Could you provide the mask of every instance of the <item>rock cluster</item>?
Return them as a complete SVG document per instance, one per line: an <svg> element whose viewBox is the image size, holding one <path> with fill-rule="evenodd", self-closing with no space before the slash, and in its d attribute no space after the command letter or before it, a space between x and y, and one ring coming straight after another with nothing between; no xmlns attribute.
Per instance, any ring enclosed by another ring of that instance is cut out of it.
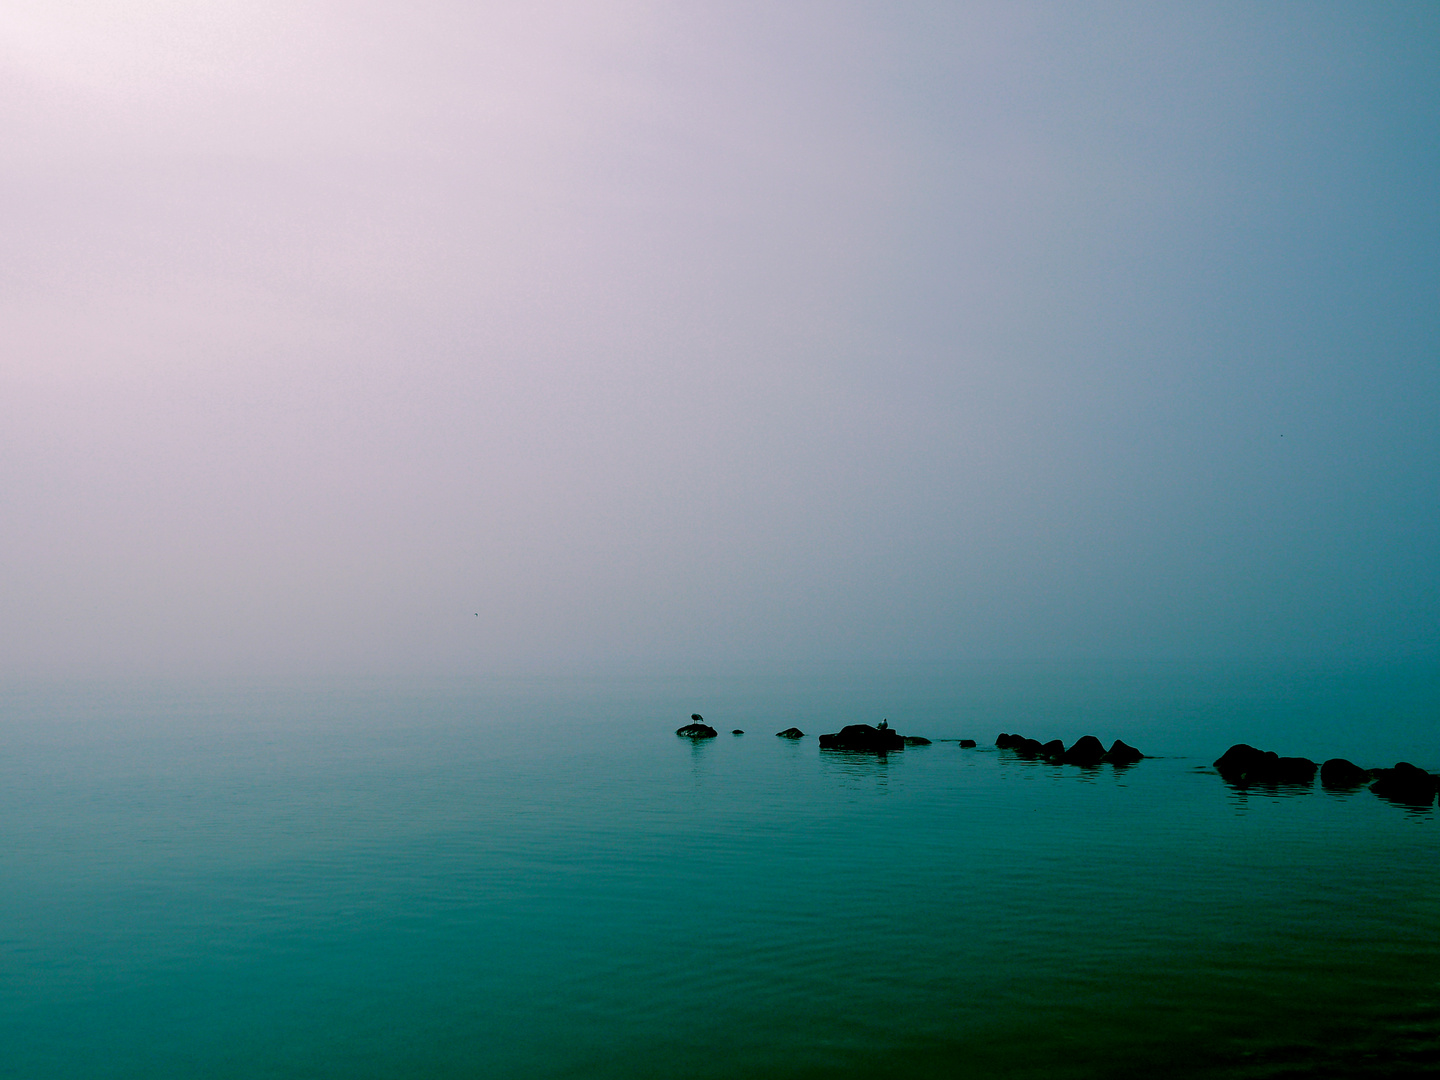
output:
<svg viewBox="0 0 1440 1080"><path fill-rule="evenodd" d="M1440 795L1440 777L1402 761L1389 768L1365 769L1343 758L1332 758L1321 764L1305 757L1286 757L1242 743L1230 747L1213 765L1229 784L1242 789L1255 786L1311 788L1318 773L1322 786L1331 791L1352 791L1368 785L1373 794L1404 805L1429 809ZM1017 734L1001 733L994 744L1023 758L1093 768L1105 763L1126 767L1144 758L1139 750L1117 739L1107 751L1097 738L1087 734L1067 748L1059 738L1045 743ZM877 752L882 754L908 746L930 745L931 740L918 736L902 736L886 725L855 724L819 737L820 749ZM716 729L704 723L701 714L692 714L691 723L676 730L677 736L700 739L717 737ZM777 733L777 737L795 740L806 737L804 732L793 726ZM975 748L975 740L959 739L961 748ZM744 735L743 729L733 729L732 735Z"/></svg>
<svg viewBox="0 0 1440 1080"><path fill-rule="evenodd" d="M1103 763L1119 765L1132 765L1145 757L1137 749L1117 739L1108 751L1095 736L1083 736L1067 749L1059 738L1045 743L1016 734L1001 733L996 740L996 747L1011 750L1018 756L1029 759L1040 759L1052 763L1074 764L1093 768Z"/></svg>
<svg viewBox="0 0 1440 1080"><path fill-rule="evenodd" d="M1330 759L1319 765L1307 758L1281 757L1273 752L1259 750L1247 744L1237 744L1229 749L1213 765L1226 781L1237 787L1248 787L1252 785L1311 787L1318 769L1321 785L1331 791L1357 790L1368 784L1372 793L1398 803L1427 808L1434 803L1440 790L1440 778L1405 762L1399 762L1389 769L1367 769L1341 758Z"/></svg>

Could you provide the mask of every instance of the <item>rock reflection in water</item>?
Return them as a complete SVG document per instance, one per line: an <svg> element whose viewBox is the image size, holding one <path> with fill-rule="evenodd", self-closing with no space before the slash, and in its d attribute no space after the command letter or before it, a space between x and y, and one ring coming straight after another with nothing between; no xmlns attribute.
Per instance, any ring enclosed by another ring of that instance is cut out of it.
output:
<svg viewBox="0 0 1440 1080"><path fill-rule="evenodd" d="M869 751L831 750L819 756L822 766L829 773L850 782L874 781L881 788L888 786L892 766L892 759L900 756Z"/></svg>

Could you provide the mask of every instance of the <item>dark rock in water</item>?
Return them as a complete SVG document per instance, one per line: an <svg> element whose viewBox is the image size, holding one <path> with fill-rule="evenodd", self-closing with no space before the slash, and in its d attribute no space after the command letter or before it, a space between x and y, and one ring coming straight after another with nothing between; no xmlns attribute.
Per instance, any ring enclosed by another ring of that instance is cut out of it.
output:
<svg viewBox="0 0 1440 1080"><path fill-rule="evenodd" d="M1428 806L1435 802L1440 779L1406 762L1398 762L1393 768L1376 770L1376 779L1369 789L1375 794L1395 802L1415 806Z"/></svg>
<svg viewBox="0 0 1440 1080"><path fill-rule="evenodd" d="M1278 760L1278 756L1272 752L1261 751L1247 744L1235 744L1213 763L1217 771L1228 781L1243 783L1253 775L1258 775L1267 770L1269 761Z"/></svg>
<svg viewBox="0 0 1440 1080"><path fill-rule="evenodd" d="M1101 760L1116 765L1129 765L1143 759L1144 755L1137 749L1117 739Z"/></svg>
<svg viewBox="0 0 1440 1080"><path fill-rule="evenodd" d="M1308 786L1313 784L1319 767L1317 763L1307 758L1299 757L1279 757L1277 761L1277 773L1274 783Z"/></svg>
<svg viewBox="0 0 1440 1080"><path fill-rule="evenodd" d="M698 713L696 714L691 714L691 721L698 723L703 721L703 717Z"/></svg>
<svg viewBox="0 0 1440 1080"><path fill-rule="evenodd" d="M1018 756L1031 759L1041 756L1043 752L1043 746L1036 740L1023 737L1017 737L1018 741L1012 743L1010 747Z"/></svg>
<svg viewBox="0 0 1440 1080"><path fill-rule="evenodd" d="M677 735L692 738L714 738L719 734L714 728L699 722L695 722L675 730Z"/></svg>
<svg viewBox="0 0 1440 1080"><path fill-rule="evenodd" d="M931 740L923 737L915 736L902 736L904 744L908 746L931 745Z"/></svg>
<svg viewBox="0 0 1440 1080"><path fill-rule="evenodd" d="M1307 786L1312 784L1318 767L1317 763L1305 758L1291 757L1283 758L1270 751L1262 751L1246 744L1235 744L1213 764L1225 780L1240 787L1255 784L1282 784Z"/></svg>
<svg viewBox="0 0 1440 1080"><path fill-rule="evenodd" d="M732 735L742 735L746 732L740 729L732 729Z"/></svg>
<svg viewBox="0 0 1440 1080"><path fill-rule="evenodd" d="M1099 766L1106 753L1104 746L1096 737L1088 735L1080 738L1068 750L1063 750L1062 759L1065 763L1086 766Z"/></svg>
<svg viewBox="0 0 1440 1080"><path fill-rule="evenodd" d="M793 726L780 732L776 733L777 737L792 739L804 738L804 732Z"/></svg>
<svg viewBox="0 0 1440 1080"><path fill-rule="evenodd" d="M820 749L856 750L886 752L890 750L903 748L905 740L890 728L878 728L864 724L846 726L838 733L822 734L819 738Z"/></svg>
<svg viewBox="0 0 1440 1080"><path fill-rule="evenodd" d="M1063 743L1058 740L1043 745L1037 740L1017 734L1001 734L996 741L997 747L1011 750L1019 757L1029 760L1040 758L1057 758L1064 753Z"/></svg>
<svg viewBox="0 0 1440 1080"><path fill-rule="evenodd" d="M961 739L958 745L962 748L975 748L977 744L975 740L969 739Z"/></svg>
<svg viewBox="0 0 1440 1080"><path fill-rule="evenodd" d="M1320 768L1320 780L1324 787L1334 790L1357 789L1371 779L1371 771L1360 767L1345 759L1328 759Z"/></svg>
<svg viewBox="0 0 1440 1080"><path fill-rule="evenodd" d="M1095 736L1083 736L1067 750L1061 740L1056 739L1042 745L1039 741L1014 734L1002 734L996 740L996 747L1011 749L1019 756L1027 758L1043 758L1051 762L1061 762L1086 766L1095 766L1103 762L1130 764L1144 757L1139 751L1117 739L1108 752ZM973 740L961 740L961 747L976 745Z"/></svg>

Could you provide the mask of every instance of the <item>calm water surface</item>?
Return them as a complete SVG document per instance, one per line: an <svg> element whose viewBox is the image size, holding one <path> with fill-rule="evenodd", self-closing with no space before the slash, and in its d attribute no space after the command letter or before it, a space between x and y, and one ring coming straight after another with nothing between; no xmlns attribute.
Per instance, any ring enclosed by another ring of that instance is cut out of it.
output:
<svg viewBox="0 0 1440 1080"><path fill-rule="evenodd" d="M1435 811L1406 810L1368 794L1233 792L1207 766L1240 733L1282 752L1440 767L1431 675L1080 668L999 670L950 681L580 683L339 691L13 690L0 726L0 1077L363 1077L1278 1076L1433 1075L1440 1069L1440 870ZM987 746L1001 729L1045 737L1121 737L1158 756L1125 771L1028 764ZM819 752L814 734L884 715L904 732L982 741L978 751L941 741L886 757ZM725 733L695 745L672 734L697 709ZM794 744L772 734L794 722L812 736Z"/></svg>

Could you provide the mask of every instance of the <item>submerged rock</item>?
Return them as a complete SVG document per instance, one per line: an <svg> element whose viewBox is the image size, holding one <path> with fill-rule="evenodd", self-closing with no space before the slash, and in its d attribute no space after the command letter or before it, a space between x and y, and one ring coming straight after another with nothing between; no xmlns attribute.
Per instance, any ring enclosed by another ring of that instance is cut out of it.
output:
<svg viewBox="0 0 1440 1080"><path fill-rule="evenodd" d="M975 748L977 745L976 741L972 739L962 739L958 742L961 748Z"/></svg>
<svg viewBox="0 0 1440 1080"><path fill-rule="evenodd" d="M865 724L847 725L838 733L823 734L818 737L821 749L857 750L885 752L905 746L905 740L891 728L878 728Z"/></svg>
<svg viewBox="0 0 1440 1080"><path fill-rule="evenodd" d="M1398 762L1393 768L1376 770L1376 779L1369 789L1375 794L1395 802L1415 806L1428 806L1435 802L1440 779L1406 762Z"/></svg>
<svg viewBox="0 0 1440 1080"><path fill-rule="evenodd" d="M1321 784L1328 789L1337 790L1357 789L1366 783L1372 776L1371 770L1362 768L1347 760L1338 758L1325 761L1320 768L1320 776Z"/></svg>
<svg viewBox="0 0 1440 1080"><path fill-rule="evenodd" d="M1067 750L1062 752L1062 759L1065 763L1086 766L1098 766L1104 758L1106 753L1104 746L1096 737L1088 735L1080 738Z"/></svg>
<svg viewBox="0 0 1440 1080"><path fill-rule="evenodd" d="M915 736L902 736L904 744L908 746L927 745L931 745L931 740L923 737Z"/></svg>
<svg viewBox="0 0 1440 1080"><path fill-rule="evenodd" d="M777 737L792 739L799 739L805 737L805 733L796 727L793 726L780 732L776 733Z"/></svg>
<svg viewBox="0 0 1440 1080"><path fill-rule="evenodd" d="M1313 782L1319 765L1309 759L1296 757L1281 757L1272 751L1262 751L1247 744L1235 744L1213 764L1226 781L1238 786L1247 786L1251 784L1310 786Z"/></svg>
<svg viewBox="0 0 1440 1080"><path fill-rule="evenodd" d="M677 736L696 738L712 738L718 735L716 729L705 724L697 721L676 730Z"/></svg>
<svg viewBox="0 0 1440 1080"><path fill-rule="evenodd" d="M1144 755L1137 749L1117 739L1101 759L1105 762L1117 765L1126 765L1133 764L1143 759Z"/></svg>
<svg viewBox="0 0 1440 1080"><path fill-rule="evenodd" d="M742 735L746 732L740 729L732 729L732 735Z"/></svg>

